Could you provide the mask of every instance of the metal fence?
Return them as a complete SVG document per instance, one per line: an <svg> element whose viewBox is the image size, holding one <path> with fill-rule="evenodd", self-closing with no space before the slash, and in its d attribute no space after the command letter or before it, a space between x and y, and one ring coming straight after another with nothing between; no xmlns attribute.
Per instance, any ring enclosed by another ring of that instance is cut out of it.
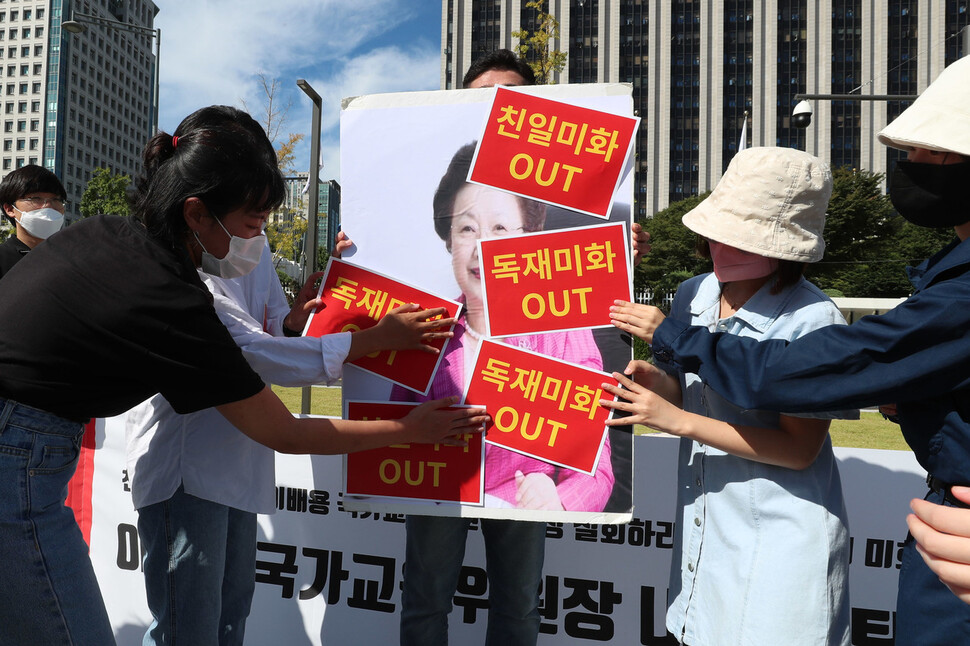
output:
<svg viewBox="0 0 970 646"><path fill-rule="evenodd" d="M665 312L669 312L674 298L674 292L655 293L653 290L647 289L634 290L634 301L641 304L655 305Z"/></svg>

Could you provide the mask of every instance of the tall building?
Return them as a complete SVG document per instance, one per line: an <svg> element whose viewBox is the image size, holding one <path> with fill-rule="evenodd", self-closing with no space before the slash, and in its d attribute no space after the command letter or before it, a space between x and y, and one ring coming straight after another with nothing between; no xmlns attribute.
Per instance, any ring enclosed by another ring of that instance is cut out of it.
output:
<svg viewBox="0 0 970 646"><path fill-rule="evenodd" d="M558 18L561 34L553 48L568 53L568 62L555 82L622 82L632 84L635 105L641 120L636 152L636 217L641 220L675 201L712 189L736 151L746 111L750 145L794 147L807 150L832 164L885 172L898 153L889 151L875 140L875 134L907 106L909 102L813 100L814 122L804 131L793 127L790 116L798 94L839 94L918 95L948 64L965 53L960 31L970 23L967 0L545 0L544 9ZM489 50L516 46L512 32L535 27L537 12L521 0L442 0L442 45L441 88L459 88L462 75L474 59Z"/></svg>
<svg viewBox="0 0 970 646"><path fill-rule="evenodd" d="M334 246L336 234L340 228L340 185L336 180L320 181L318 185L317 226L317 245L330 251ZM299 172L294 175L285 177L286 196L282 205L270 217L270 221L275 224L292 222L296 217L306 221L309 211L309 200L305 192L309 176L309 172Z"/></svg>
<svg viewBox="0 0 970 646"><path fill-rule="evenodd" d="M68 192L68 219L78 218L81 197L94 169L103 168L134 177L140 171L142 151L157 122L155 89L156 57L153 48L153 22L159 8L149 0L0 0L0 86L2 93L3 126L0 141L0 177L27 164L40 164L57 174ZM68 33L60 24L72 17L72 12L138 27L142 31L77 18L86 27L82 33Z"/></svg>
<svg viewBox="0 0 970 646"><path fill-rule="evenodd" d="M340 209L341 187L335 179L320 183L319 188L317 230L317 245L324 248L329 252L334 248L336 235L340 228Z"/></svg>

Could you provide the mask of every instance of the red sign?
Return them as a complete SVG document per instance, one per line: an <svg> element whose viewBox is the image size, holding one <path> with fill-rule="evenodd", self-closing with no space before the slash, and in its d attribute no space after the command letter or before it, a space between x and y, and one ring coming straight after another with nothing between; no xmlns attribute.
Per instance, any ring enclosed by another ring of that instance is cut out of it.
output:
<svg viewBox="0 0 970 646"><path fill-rule="evenodd" d="M627 230L623 223L479 240L479 257L481 261L487 332L489 336L498 337L595 327L610 327L609 308L615 299L632 300L630 265L626 246Z"/></svg>
<svg viewBox="0 0 970 646"><path fill-rule="evenodd" d="M448 317L457 317L462 304L423 291L377 273L331 257L318 296L324 302L311 314L304 332L304 336L321 336L326 334L365 329L373 326L389 311L406 304L415 303L426 309L445 306ZM448 339L438 339L429 344L441 351L436 355L418 350L398 351L384 351L365 356L352 362L356 366L422 394L426 394Z"/></svg>
<svg viewBox="0 0 970 646"><path fill-rule="evenodd" d="M581 107L499 87L477 149L468 180L604 218L608 217L614 195L633 142L639 119Z"/></svg>
<svg viewBox="0 0 970 646"><path fill-rule="evenodd" d="M482 340L463 403L485 407L492 420L487 430L485 441L544 461L591 475L595 472L606 434L605 422L612 412L598 403L605 394L600 387L603 382L618 383L610 375L493 341Z"/></svg>
<svg viewBox="0 0 970 646"><path fill-rule="evenodd" d="M462 447L434 444L402 444L348 454L346 461L346 494L452 502L480 505L483 501L483 482L482 473L484 456L482 433L467 433L465 437L468 446ZM347 401L344 418L354 420L400 419L419 404L411 403L363 402Z"/></svg>

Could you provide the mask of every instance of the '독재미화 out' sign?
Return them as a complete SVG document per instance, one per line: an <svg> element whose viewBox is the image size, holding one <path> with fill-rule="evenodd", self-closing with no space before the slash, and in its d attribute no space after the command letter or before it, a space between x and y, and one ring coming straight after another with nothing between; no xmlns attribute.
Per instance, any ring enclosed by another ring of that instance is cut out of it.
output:
<svg viewBox="0 0 970 646"><path fill-rule="evenodd" d="M349 331L353 332L373 326L391 310L406 304L415 303L426 309L441 307L447 308L447 317L457 317L462 304L412 287L383 275L335 258L330 259L318 296L322 302L308 320L304 336L314 336ZM362 357L352 362L356 366L422 394L426 394L448 339L437 339L429 343L440 351L438 355L417 350L397 351L383 351Z"/></svg>
<svg viewBox="0 0 970 646"><path fill-rule="evenodd" d="M481 433L469 433L464 435L467 445L463 447L435 444L400 444L348 454L346 458L346 483L345 491L347 495L379 496L391 498L452 502L479 505L483 502L483 467L484 453ZM345 420L400 419L420 404L415 403L347 401L345 405Z"/></svg>
<svg viewBox="0 0 970 646"><path fill-rule="evenodd" d="M462 403L485 407L492 420L485 441L563 467L591 475L595 472L606 435L606 421L612 412L598 403L605 396L600 387L602 383L617 383L613 377L604 373L487 339L482 341Z"/></svg>
<svg viewBox="0 0 970 646"><path fill-rule="evenodd" d="M479 240L487 335L495 337L521 335L563 330L610 326L609 309L615 299L632 300L629 260L626 243L626 228L620 223Z"/></svg>

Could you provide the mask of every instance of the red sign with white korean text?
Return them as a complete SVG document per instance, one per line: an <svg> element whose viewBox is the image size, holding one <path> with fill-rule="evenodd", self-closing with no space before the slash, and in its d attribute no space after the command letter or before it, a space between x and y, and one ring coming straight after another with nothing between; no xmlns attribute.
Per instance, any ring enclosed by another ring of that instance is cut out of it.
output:
<svg viewBox="0 0 970 646"><path fill-rule="evenodd" d="M607 219L640 119L595 110L498 87L469 175L468 180Z"/></svg>
<svg viewBox="0 0 970 646"><path fill-rule="evenodd" d="M601 390L601 383L618 383L611 375L487 339L482 341L462 404L484 406L492 420L488 428L485 441L557 465L591 475L595 472L606 434L605 422L612 412L599 404L599 400L609 395Z"/></svg>
<svg viewBox="0 0 970 646"><path fill-rule="evenodd" d="M465 447L436 444L402 444L348 454L346 458L346 495L372 496L452 502L479 505L483 503L483 484L482 473L484 457L482 433L469 433L464 436L468 443ZM419 404L399 403L347 401L344 418L354 420L401 419Z"/></svg>
<svg viewBox="0 0 970 646"><path fill-rule="evenodd" d="M479 240L479 248L488 335L498 337L539 333L561 330L610 326L609 309L615 299L632 300L630 266L626 245L627 229L622 223Z"/></svg>
<svg viewBox="0 0 970 646"><path fill-rule="evenodd" d="M456 317L461 309L461 303L434 295L342 260L331 257L318 296L324 302L310 316L303 336L315 336L348 331L352 332L372 327L389 311L406 304L415 303L425 309L445 307L449 318ZM437 355L418 350L396 351L383 351L362 357L352 362L356 366L422 394L426 394L448 339L437 339L429 344L441 350Z"/></svg>

